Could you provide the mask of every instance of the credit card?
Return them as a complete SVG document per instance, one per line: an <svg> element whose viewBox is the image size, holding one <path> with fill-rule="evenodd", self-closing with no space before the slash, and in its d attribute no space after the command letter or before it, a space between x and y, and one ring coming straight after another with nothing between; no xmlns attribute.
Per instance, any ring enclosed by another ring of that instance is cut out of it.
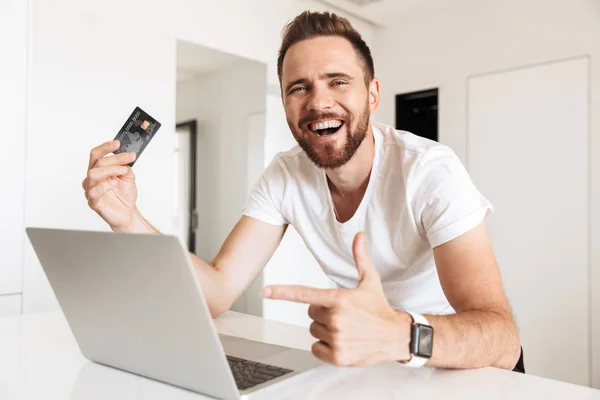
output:
<svg viewBox="0 0 600 400"><path fill-rule="evenodd" d="M136 152L136 159L128 166L133 166L144 150L161 126L159 122L144 111L140 107L136 107L114 139L120 141L120 148L112 153L117 154L124 152Z"/></svg>

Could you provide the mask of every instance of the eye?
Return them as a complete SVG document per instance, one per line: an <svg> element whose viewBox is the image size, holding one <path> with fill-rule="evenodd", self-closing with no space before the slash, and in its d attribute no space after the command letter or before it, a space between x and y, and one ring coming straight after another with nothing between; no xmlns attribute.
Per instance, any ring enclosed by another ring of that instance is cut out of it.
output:
<svg viewBox="0 0 600 400"><path fill-rule="evenodd" d="M304 86L298 86L291 89L289 93L291 94L297 92L297 91L306 90L306 87Z"/></svg>
<svg viewBox="0 0 600 400"><path fill-rule="evenodd" d="M338 80L331 83L335 86L338 86L345 85L348 83L345 81Z"/></svg>

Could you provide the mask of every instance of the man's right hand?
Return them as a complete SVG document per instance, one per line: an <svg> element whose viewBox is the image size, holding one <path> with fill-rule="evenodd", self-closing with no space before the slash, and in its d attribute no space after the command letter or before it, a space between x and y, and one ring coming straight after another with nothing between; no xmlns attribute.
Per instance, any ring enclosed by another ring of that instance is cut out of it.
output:
<svg viewBox="0 0 600 400"><path fill-rule="evenodd" d="M190 254L200 284L212 315L215 317L229 309L255 279L271 257L281 241L288 225L274 225L243 215L227 238L212 263L203 260L194 254ZM135 153L121 153L117 155L108 155L119 148L119 142L112 141L103 144L91 150L87 176L82 183L89 206L101 216L110 226L115 231L147 233L160 233L150 223L143 218L136 206L137 190L134 173L128 164L135 160Z"/></svg>
<svg viewBox="0 0 600 400"><path fill-rule="evenodd" d="M113 230L128 231L134 225L135 219L140 217L136 206L137 190L133 170L127 165L135 160L136 153L123 153L107 156L110 153L118 149L120 145L117 140L104 143L91 150L87 175L82 184L89 207L99 214L110 226Z"/></svg>

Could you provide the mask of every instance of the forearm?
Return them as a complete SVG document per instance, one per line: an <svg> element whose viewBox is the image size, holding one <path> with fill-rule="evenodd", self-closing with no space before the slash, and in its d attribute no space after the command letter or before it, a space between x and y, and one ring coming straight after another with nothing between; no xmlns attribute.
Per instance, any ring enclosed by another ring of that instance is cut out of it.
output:
<svg viewBox="0 0 600 400"><path fill-rule="evenodd" d="M194 266L197 279L201 286L203 294L210 310L212 317L215 318L229 309L233 303L230 292L227 288L225 280L224 273L217 268L214 264L205 261L193 253L189 253Z"/></svg>
<svg viewBox="0 0 600 400"><path fill-rule="evenodd" d="M434 330L432 357L427 362L426 366L441 368L455 368L460 369L492 366L511 370L517 363L520 352L520 341L517 329L511 314L491 311L465 311L450 315L425 315Z"/></svg>

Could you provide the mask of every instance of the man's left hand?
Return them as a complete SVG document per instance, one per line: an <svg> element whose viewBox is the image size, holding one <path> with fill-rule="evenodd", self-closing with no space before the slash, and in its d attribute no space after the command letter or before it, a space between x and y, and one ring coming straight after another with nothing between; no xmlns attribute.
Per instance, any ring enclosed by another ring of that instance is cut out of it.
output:
<svg viewBox="0 0 600 400"><path fill-rule="evenodd" d="M356 289L318 289L304 286L286 285L273 285L263 288L263 297L310 304L308 313L313 322L310 327L310 334L319 340L312 347L312 353L318 358L326 362L341 366L358 366L374 364L385 361L401 361L410 359L409 349L411 318L407 313L399 313L391 307L385 296L380 277L368 254L365 244L364 232L356 235L353 245L353 253L359 276L358 285Z"/></svg>

